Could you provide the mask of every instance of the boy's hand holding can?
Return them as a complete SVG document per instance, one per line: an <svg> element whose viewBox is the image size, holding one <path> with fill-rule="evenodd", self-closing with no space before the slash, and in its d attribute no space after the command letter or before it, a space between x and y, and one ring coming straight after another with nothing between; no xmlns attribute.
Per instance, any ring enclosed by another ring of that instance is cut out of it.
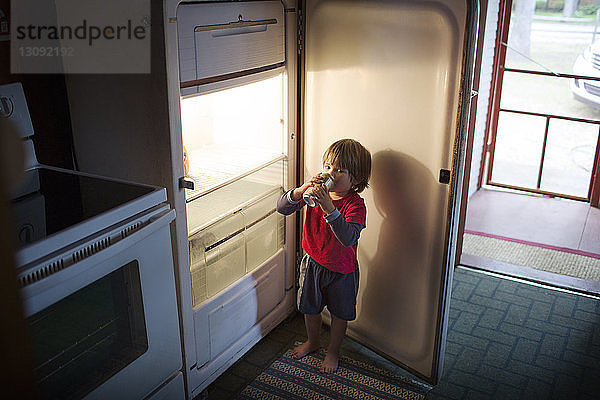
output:
<svg viewBox="0 0 600 400"><path fill-rule="evenodd" d="M313 184L311 190L306 190L303 194L303 198L307 205L313 207L317 205L317 204L322 205L332 201L331 200L328 193L332 187L334 182L333 176L329 173L323 172L314 177L316 184ZM331 202L331 207L327 208L333 208L333 204Z"/></svg>
<svg viewBox="0 0 600 400"><path fill-rule="evenodd" d="M293 200L297 201L303 198L303 196L306 192L315 187L320 186L323 182L323 178L321 177L321 173L319 173L311 178L311 179L307 181L297 188L292 192L292 196Z"/></svg>

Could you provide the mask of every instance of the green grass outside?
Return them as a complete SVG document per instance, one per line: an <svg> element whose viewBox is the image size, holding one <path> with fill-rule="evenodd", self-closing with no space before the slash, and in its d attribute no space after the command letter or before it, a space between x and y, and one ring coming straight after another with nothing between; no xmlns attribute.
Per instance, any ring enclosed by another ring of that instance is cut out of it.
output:
<svg viewBox="0 0 600 400"><path fill-rule="evenodd" d="M562 18L563 16L562 12L542 11L536 11L534 15L537 16ZM593 24L595 20L595 15L591 15L581 16L575 15L571 18L575 18L579 21L570 21L573 22L584 23L588 23ZM561 21L556 21L559 22Z"/></svg>

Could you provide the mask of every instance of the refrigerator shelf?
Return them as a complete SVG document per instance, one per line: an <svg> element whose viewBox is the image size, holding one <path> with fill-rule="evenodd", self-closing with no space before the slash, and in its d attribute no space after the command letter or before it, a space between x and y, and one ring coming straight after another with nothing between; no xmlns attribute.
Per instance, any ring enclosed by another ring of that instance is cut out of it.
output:
<svg viewBox="0 0 600 400"><path fill-rule="evenodd" d="M282 159L248 175L232 182L220 188L195 199L186 204L187 213L188 237L207 227L228 215L275 192L279 195L283 192L283 173L286 161Z"/></svg>
<svg viewBox="0 0 600 400"><path fill-rule="evenodd" d="M188 176L194 183L194 190L186 189L186 202L189 203L200 197L210 193L249 176L274 164L287 158L285 155L262 154L260 157L248 157L247 152L243 155L234 153L230 150L225 154L221 154L220 160L229 159L236 161L226 165L219 165L216 161L212 162L205 156L201 158L206 161L201 165L196 165L194 169L197 173L188 174ZM219 153L211 152L211 156L219 155Z"/></svg>

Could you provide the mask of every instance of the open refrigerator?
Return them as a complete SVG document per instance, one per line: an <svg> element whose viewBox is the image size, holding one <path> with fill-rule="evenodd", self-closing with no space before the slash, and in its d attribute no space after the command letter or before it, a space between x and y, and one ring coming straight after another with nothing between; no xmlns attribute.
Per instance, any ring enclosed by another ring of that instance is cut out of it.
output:
<svg viewBox="0 0 600 400"><path fill-rule="evenodd" d="M184 349L188 363L188 393L196 395L275 326L293 311L294 273L292 226L275 209L276 203L291 179L290 154L295 152L289 139L291 106L290 95L295 89L286 60L286 15L282 2L178 3L176 10L176 41L170 43L176 59L167 65L177 69L178 88L171 99L172 124L179 133L172 133L173 149L178 148L182 169L178 186L183 187L181 205L185 205L185 224L177 227L181 261L179 268L182 296L192 289L182 311L184 337L188 338ZM234 25L223 27L233 15Z"/></svg>

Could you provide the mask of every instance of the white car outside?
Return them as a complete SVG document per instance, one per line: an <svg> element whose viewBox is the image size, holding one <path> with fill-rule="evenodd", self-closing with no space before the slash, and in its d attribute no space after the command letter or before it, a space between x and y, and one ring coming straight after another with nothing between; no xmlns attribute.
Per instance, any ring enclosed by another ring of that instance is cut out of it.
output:
<svg viewBox="0 0 600 400"><path fill-rule="evenodd" d="M589 45L583 53L577 57L573 69L573 74L578 75L596 77L600 78L600 39ZM580 79L573 79L570 84L571 90L576 99L593 107L600 109L600 81Z"/></svg>

